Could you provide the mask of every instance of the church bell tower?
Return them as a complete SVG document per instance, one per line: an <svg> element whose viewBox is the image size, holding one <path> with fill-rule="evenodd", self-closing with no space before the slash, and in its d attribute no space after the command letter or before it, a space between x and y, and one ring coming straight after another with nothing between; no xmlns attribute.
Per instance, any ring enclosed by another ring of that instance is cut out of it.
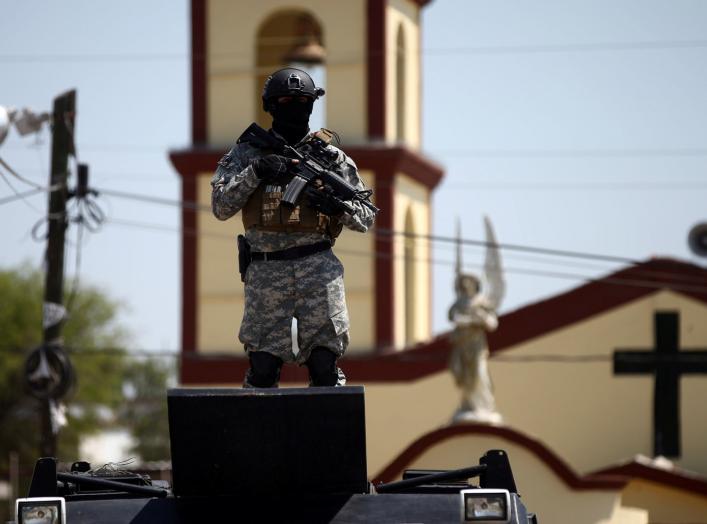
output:
<svg viewBox="0 0 707 524"><path fill-rule="evenodd" d="M443 174L441 168L420 154L421 114L420 16L428 0L303 0L297 1L191 0L192 39L192 145L169 155L182 180L182 199L210 207L210 180L218 160L253 120L268 128L271 120L261 107L261 89L270 72L289 65L307 70L327 94L316 102L311 125L335 130L342 138L341 148L357 163L362 180L374 190L374 203L381 209L374 228L366 235L345 230L333 248L344 264L348 306L351 319L351 342L347 355L375 352L386 353L428 340L431 335L431 246L424 236L431 232L431 195ZM239 217L221 223L208 213L187 208L182 211L182 383L234 382L241 379L238 369L248 367L237 334L243 311L243 288L236 269L235 236L243 230Z"/></svg>

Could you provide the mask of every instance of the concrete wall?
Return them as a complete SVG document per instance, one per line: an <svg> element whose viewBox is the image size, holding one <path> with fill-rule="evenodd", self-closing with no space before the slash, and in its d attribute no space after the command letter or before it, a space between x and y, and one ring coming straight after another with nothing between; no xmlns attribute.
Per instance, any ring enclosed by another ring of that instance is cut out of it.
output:
<svg viewBox="0 0 707 524"><path fill-rule="evenodd" d="M678 524L707 522L707 498L647 481L637 479L630 482L623 494L623 500L625 504L648 509L650 523L670 524Z"/></svg>

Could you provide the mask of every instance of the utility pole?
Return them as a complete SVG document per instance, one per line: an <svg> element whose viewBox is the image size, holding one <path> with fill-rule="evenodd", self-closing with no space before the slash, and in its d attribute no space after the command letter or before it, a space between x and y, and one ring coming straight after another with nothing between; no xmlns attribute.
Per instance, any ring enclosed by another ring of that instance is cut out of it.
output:
<svg viewBox="0 0 707 524"><path fill-rule="evenodd" d="M44 304L44 333L43 340L45 348L51 345L63 346L61 334L63 325L63 314L59 314L52 320L51 310L63 311L65 234L68 223L66 212L66 205L68 197L68 165L69 155L74 153L74 141L75 109L76 91L72 90L57 96L54 100L52 127L52 141L50 187L55 188L49 194L48 234L46 256L46 270ZM52 408L54 401L50 396L41 400L41 432L40 457L56 457L56 433L52 425Z"/></svg>

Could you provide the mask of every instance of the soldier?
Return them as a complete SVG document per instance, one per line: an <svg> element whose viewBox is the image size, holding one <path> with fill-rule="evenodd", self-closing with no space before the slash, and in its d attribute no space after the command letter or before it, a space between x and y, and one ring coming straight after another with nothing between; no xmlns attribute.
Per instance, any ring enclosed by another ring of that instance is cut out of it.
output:
<svg viewBox="0 0 707 524"><path fill-rule="evenodd" d="M345 301L342 265L330 248L344 226L363 233L373 225L375 213L359 202L350 201L356 212L343 212L319 198L305 197L292 210L279 204L298 162L242 138L220 161L212 181L212 211L219 220L226 220L241 210L247 244L250 248L249 265L245 274L245 311L239 334L251 363L243 387L277 387L283 362L294 362L308 367L311 386L332 386L345 384L345 377L336 360L343 355L349 342L349 320ZM315 100L325 94L306 72L293 68L286 68L275 72L266 80L262 95L263 109L273 117L271 135L295 148L309 138L309 120ZM335 173L360 190L365 190L354 162L338 148L327 145L336 166ZM298 339L299 353L295 355L292 348L291 327L293 317L298 320Z"/></svg>

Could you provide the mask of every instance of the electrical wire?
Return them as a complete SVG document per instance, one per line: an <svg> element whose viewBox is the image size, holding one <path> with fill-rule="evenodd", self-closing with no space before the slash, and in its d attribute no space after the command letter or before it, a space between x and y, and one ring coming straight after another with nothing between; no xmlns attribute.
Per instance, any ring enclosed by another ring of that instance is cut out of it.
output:
<svg viewBox="0 0 707 524"><path fill-rule="evenodd" d="M42 211L38 209L28 201L25 194L19 192L9 180L5 174L1 169L0 172L0 176L10 188L14 194L14 198L11 200L4 199L0 203L4 203L9 202L16 200L22 200L25 205L37 213L42 214ZM42 190L38 188L35 188L34 191L41 192Z"/></svg>
<svg viewBox="0 0 707 524"><path fill-rule="evenodd" d="M66 302L66 309L69 314L73 312L73 307L78 291L80 279L81 255L82 251L83 233L84 223L80 220L78 220L76 251L75 265L74 270L74 277L72 281L71 291L69 293Z"/></svg>
<svg viewBox="0 0 707 524"><path fill-rule="evenodd" d="M620 191L624 190L637 191L663 191L703 189L707 189L707 182L691 181L681 181L669 182L656 181L648 182L643 181L639 182L599 183L579 183L545 182L523 183L519 182L495 183L476 182L467 184L450 183L441 185L436 191L452 191L465 190L488 191L500 190L504 191L513 190L540 190L544 192L551 191L584 191L588 190L609 191Z"/></svg>
<svg viewBox="0 0 707 524"><path fill-rule="evenodd" d="M0 198L0 205L3 205L9 203L35 195L39 193L43 192L43 190L35 188L24 192L19 192L13 195L6 197ZM2 172L0 172L0 175L2 175Z"/></svg>
<svg viewBox="0 0 707 524"><path fill-rule="evenodd" d="M437 192L451 190L511 190L515 189L551 191L556 190L650 190L679 190L700 189L707 188L707 183L700 180L692 179L673 180L667 179L646 181L642 180L612 182L594 181L586 182L586 178L581 181L572 182L534 179L530 182L526 180L510 180L491 182L480 180L467 183L460 183L452 181L446 181L436 189ZM134 171L124 172L100 170L99 176L106 177L104 181L109 181L113 178L156 181L164 181L175 176L173 172L155 170L151 172L145 171ZM17 170L23 173L33 172L38 173L45 173L46 169L39 169L27 167Z"/></svg>
<svg viewBox="0 0 707 524"><path fill-rule="evenodd" d="M576 43L572 44L532 44L510 45L466 46L431 48L418 48L417 53L421 55L438 56L519 54L574 53L617 51L639 51L707 48L707 40L694 39L692 40ZM200 61L207 59L249 57L252 53L242 52L180 53L164 52L166 53L104 53L0 54L0 62L16 62L20 63L49 61L54 62L90 62L94 61L107 62L142 62L186 60ZM257 44L268 46L281 46L295 41L294 36L260 39ZM380 51L369 51L372 56L397 54L397 48ZM335 62L326 65L339 65ZM352 48L350 54L355 53Z"/></svg>
<svg viewBox="0 0 707 524"><path fill-rule="evenodd" d="M106 219L106 214L94 198L99 193L89 188L83 188L75 193L73 202L75 211L73 216L69 220L77 225L77 237L74 276L71 291L67 300L67 311L72 312L73 305L79 288L81 268L81 258L83 246L83 238L84 228L90 232L95 233L99 231Z"/></svg>
<svg viewBox="0 0 707 524"><path fill-rule="evenodd" d="M375 228L377 233L391 237L397 236L456 244L458 242L464 245L480 247L490 247L514 251L519 251L545 255L574 258L639 265L641 261L625 257L620 257L609 255L544 248L514 244L502 243L493 244L485 241L442 236L411 233L396 231L384 228ZM105 189L97 189L97 193L111 196L184 208L189 210L206 212L211 213L211 207L194 202L179 201L158 197ZM597 280L583 275L555 272L541 272L534 270L508 268L506 271L538 276L552 276L556 278L579 280L588 282ZM678 275L661 274L656 272L646 272L645 276L673 278L677 280L697 281L695 278ZM638 281L635 285L642 286L648 285L644 282ZM655 287L655 284L648 283L649 287ZM702 292L702 288L698 288L696 292ZM378 256L389 256L383 253Z"/></svg>
<svg viewBox="0 0 707 524"><path fill-rule="evenodd" d="M576 158L658 158L662 157L685 158L699 158L707 156L707 148L668 148L664 147L647 149L552 149L485 149L461 147L462 148L430 148L426 150L434 156L452 158L509 159L519 159L526 160L530 159L549 158L569 159ZM119 152L128 154L164 154L164 150L168 148L168 144L156 144L152 145L138 144L114 144L89 143L80 145L83 151L104 152ZM5 149L22 149L35 146L25 146L7 145Z"/></svg>
<svg viewBox="0 0 707 524"><path fill-rule="evenodd" d="M694 284L704 284L704 279L691 279L684 283L674 281L680 280L681 275L674 275L670 273L650 271L636 272L635 276L640 276L646 280L636 278L602 277L593 277L583 274L541 270L516 267L503 267L504 273L544 277L584 282L589 283L593 282L612 285L657 289L663 289L669 283L674 290L707 295L707 286ZM217 238L233 242L233 235L222 234L214 232L202 232L192 229L181 230L167 226L111 218L106 222L129 227L161 231L186 235ZM380 259L410 260L406 255L392 255L375 251L359 251L337 247L336 252L342 254ZM430 258L412 257L412 260L436 265L455 266L455 261ZM483 270L483 265L471 264L468 266ZM667 279L663 281L647 280L651 278L662 278Z"/></svg>
<svg viewBox="0 0 707 524"><path fill-rule="evenodd" d="M625 257L584 252L554 249L506 243L494 243L482 240L468 239L437 235L428 234L412 233L408 232L376 227L376 231L382 235L393 236L401 236L407 238L419 238L434 241L474 246L478 246L525 252L571 258L576 258L633 264L640 264L641 261Z"/></svg>
<svg viewBox="0 0 707 524"><path fill-rule="evenodd" d="M190 210L208 212L212 212L210 207L193 202L185 201L178 201L165 198L148 195L143 195L134 193L115 190L97 188L98 193L104 195L146 202L179 207Z"/></svg>
<svg viewBox="0 0 707 524"><path fill-rule="evenodd" d="M13 176L24 183L42 191L48 192L52 192L62 187L62 184L55 184L51 186L45 186L37 183L29 179L22 176L18 173L8 164L0 157L0 165L3 167Z"/></svg>
<svg viewBox="0 0 707 524"><path fill-rule="evenodd" d="M559 158L608 158L675 157L702 157L707 156L707 148L663 148L641 149L535 149L486 149L464 148L452 148L438 149L434 148L429 151L437 155L448 157L480 158L489 159L499 158L508 159Z"/></svg>
<svg viewBox="0 0 707 524"><path fill-rule="evenodd" d="M485 241L469 239L460 239L461 244L466 245L489 247L496 247L503 249L529 252L539 254L615 262L638 264L641 262L631 258L591 253L562 250L521 245L517 244L501 243L495 244ZM212 211L210 206L188 201L178 201L164 198L99 188L100 194L141 201L184 208L185 209L210 213ZM459 241L456 237L401 232L389 229L376 227L375 231L380 234L388 236L399 236L451 243L455 244Z"/></svg>
<svg viewBox="0 0 707 524"><path fill-rule="evenodd" d="M374 231L387 237L401 236L409 238L426 240L430 242L434 241L473 246L525 252L553 256L594 260L634 265L641 265L642 261L625 257L555 249L504 243L492 243L485 241L426 234L411 233L376 227ZM136 199L148 202L174 206L196 211L211 213L211 206L185 201L179 201L124 192L105 190L99 190L105 194L112 194L121 198ZM674 275L663 272L643 271L646 277L663 277L702 283L702 281L690 276ZM577 278L564 273L561 278ZM578 277L583 281L589 277ZM556 276L560 276L559 272Z"/></svg>

